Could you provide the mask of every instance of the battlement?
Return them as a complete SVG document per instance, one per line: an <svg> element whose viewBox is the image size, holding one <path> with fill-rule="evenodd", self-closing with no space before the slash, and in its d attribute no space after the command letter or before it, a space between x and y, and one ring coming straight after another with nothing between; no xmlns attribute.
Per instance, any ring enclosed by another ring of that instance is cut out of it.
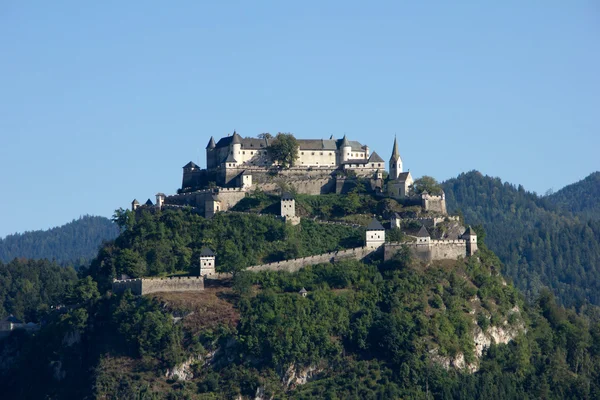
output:
<svg viewBox="0 0 600 400"><path fill-rule="evenodd" d="M196 291L200 291L204 290L204 277L166 277L164 278L142 278L119 280L114 280L112 284L112 291L115 293L121 293L128 289L130 289L134 295L143 295L151 293L160 292Z"/></svg>

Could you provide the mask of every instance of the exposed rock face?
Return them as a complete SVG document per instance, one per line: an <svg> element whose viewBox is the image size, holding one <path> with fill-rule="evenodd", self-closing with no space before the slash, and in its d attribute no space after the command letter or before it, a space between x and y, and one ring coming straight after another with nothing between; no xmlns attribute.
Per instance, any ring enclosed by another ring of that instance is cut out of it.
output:
<svg viewBox="0 0 600 400"><path fill-rule="evenodd" d="M312 380L315 379L318 374L324 370L318 366L298 367L292 363L287 369L284 374L282 378L282 382L285 387L289 389L292 389L299 385L303 385Z"/></svg>
<svg viewBox="0 0 600 400"><path fill-rule="evenodd" d="M193 379L194 377L192 365L197 364L205 365L209 364L212 360L214 356L215 352L213 351L204 356L200 355L190 357L189 359L178 365L166 371L164 376L168 379L175 379L179 380L186 381Z"/></svg>
<svg viewBox="0 0 600 400"><path fill-rule="evenodd" d="M453 368L461 370L465 370L470 373L476 372L479 368L479 361L485 349L489 347L492 343L499 344L507 344L517 336L525 328L521 325L509 326L508 321L504 321L503 326L489 326L484 333L479 326L475 326L473 333L473 339L475 347L475 352L476 360L472 363L467 363L463 353L459 353L452 357L438 355L438 349L434 349L430 351L431 357L434 362L438 363L447 369ZM519 308L515 306L511 311L515 313L519 312Z"/></svg>

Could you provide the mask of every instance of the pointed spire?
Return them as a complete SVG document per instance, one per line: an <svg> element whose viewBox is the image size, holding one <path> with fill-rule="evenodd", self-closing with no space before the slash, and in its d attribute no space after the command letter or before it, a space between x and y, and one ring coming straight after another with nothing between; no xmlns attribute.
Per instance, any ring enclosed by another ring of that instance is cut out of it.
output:
<svg viewBox="0 0 600 400"><path fill-rule="evenodd" d="M393 152L391 158L391 160L395 162L396 161L400 159L400 155L398 149L397 140L396 136L395 136L393 148Z"/></svg>
<svg viewBox="0 0 600 400"><path fill-rule="evenodd" d="M241 138L239 134L234 130L232 143L235 144L241 144Z"/></svg>
<svg viewBox="0 0 600 400"><path fill-rule="evenodd" d="M329 139L330 140L335 140L335 138L333 134L332 134Z"/></svg>
<svg viewBox="0 0 600 400"><path fill-rule="evenodd" d="M212 135L206 148L207 149L214 149L216 146L216 144L213 137Z"/></svg>
<svg viewBox="0 0 600 400"><path fill-rule="evenodd" d="M344 135L342 142L341 147L350 147L350 145L346 137L346 135Z"/></svg>

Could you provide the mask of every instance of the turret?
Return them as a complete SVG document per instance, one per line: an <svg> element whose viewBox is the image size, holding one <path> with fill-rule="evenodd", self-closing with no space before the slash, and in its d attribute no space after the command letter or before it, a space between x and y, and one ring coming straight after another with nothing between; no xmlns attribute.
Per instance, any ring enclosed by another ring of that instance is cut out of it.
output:
<svg viewBox="0 0 600 400"><path fill-rule="evenodd" d="M163 206L165 198L165 194L163 193L157 193L156 196L156 206L159 210Z"/></svg>
<svg viewBox="0 0 600 400"><path fill-rule="evenodd" d="M241 149L242 141L240 135L236 133L234 129L232 144L232 149L230 154L233 155L236 160L242 159L241 158Z"/></svg>
<svg viewBox="0 0 600 400"><path fill-rule="evenodd" d="M472 226L468 226L465 232L462 236L462 239L466 240L467 254L467 255L471 256L478 250L477 243L477 236L475 232L471 227Z"/></svg>
<svg viewBox="0 0 600 400"><path fill-rule="evenodd" d="M215 274L215 258L216 260L215 254L209 247L203 247L200 253L200 265L199 274L204 277L209 276Z"/></svg>
<svg viewBox="0 0 600 400"><path fill-rule="evenodd" d="M134 211L138 208L140 204L137 200L138 199L134 199L131 204L132 204L132 211Z"/></svg>
<svg viewBox="0 0 600 400"><path fill-rule="evenodd" d="M402 166L402 161L398 150L397 139L395 136L393 147L393 151L389 163L389 172L390 180L396 180L402 171L403 173Z"/></svg>
<svg viewBox="0 0 600 400"><path fill-rule="evenodd" d="M207 146L206 147L206 152L207 168L213 168L217 167L217 164L215 158L215 152L216 144L212 135Z"/></svg>
<svg viewBox="0 0 600 400"><path fill-rule="evenodd" d="M351 153L352 149L350 144L346 137L346 135L344 135L341 146L341 152L342 156L341 158L342 162L346 162L347 161L351 158Z"/></svg>
<svg viewBox="0 0 600 400"><path fill-rule="evenodd" d="M431 242L431 239L429 234L427 230L423 224L416 236L417 238L417 245L425 245L429 246Z"/></svg>
<svg viewBox="0 0 600 400"><path fill-rule="evenodd" d="M381 223L374 217L371 223L367 226L366 233L366 247L376 249L382 246L385 242L385 229Z"/></svg>

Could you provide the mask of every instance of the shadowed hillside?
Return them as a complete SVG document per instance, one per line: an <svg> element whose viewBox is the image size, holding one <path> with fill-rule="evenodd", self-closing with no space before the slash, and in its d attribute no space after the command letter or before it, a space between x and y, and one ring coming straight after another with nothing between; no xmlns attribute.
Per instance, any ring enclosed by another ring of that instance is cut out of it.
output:
<svg viewBox="0 0 600 400"><path fill-rule="evenodd" d="M8 262L15 258L40 259L56 260L59 264L79 266L88 264L91 259L95 257L102 242L116 238L119 232L118 227L110 220L104 217L87 215L61 226L46 230L34 231L10 235L0 240L0 261Z"/></svg>

